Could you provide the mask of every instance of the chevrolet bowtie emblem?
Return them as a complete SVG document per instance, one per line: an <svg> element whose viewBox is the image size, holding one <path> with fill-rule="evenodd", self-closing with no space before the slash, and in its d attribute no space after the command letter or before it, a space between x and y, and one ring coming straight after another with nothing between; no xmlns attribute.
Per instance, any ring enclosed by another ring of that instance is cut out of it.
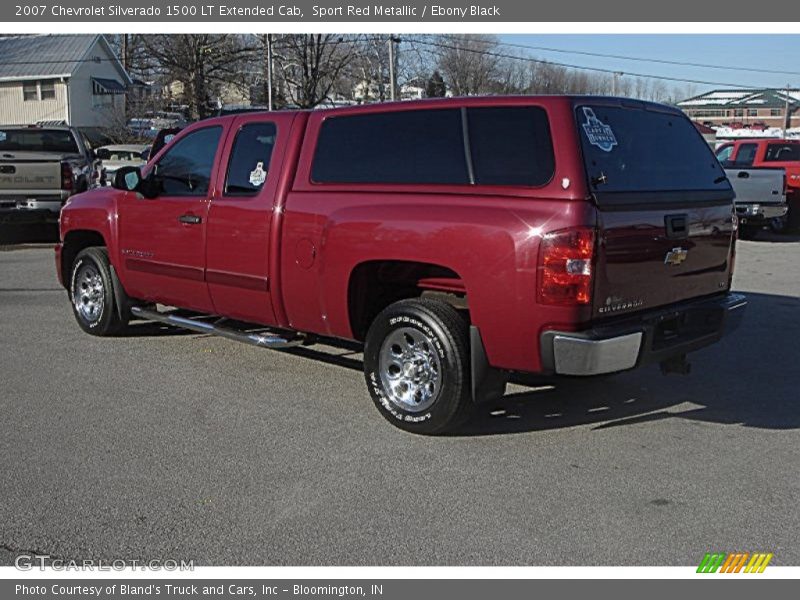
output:
<svg viewBox="0 0 800 600"><path fill-rule="evenodd" d="M667 252L663 263L667 265L678 266L681 264L687 259L688 255L688 250L684 249L681 247L676 247L671 250Z"/></svg>

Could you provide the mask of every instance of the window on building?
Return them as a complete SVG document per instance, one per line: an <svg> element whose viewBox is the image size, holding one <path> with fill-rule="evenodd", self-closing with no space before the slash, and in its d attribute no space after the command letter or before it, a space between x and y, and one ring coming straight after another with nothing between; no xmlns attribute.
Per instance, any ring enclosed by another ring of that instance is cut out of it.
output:
<svg viewBox="0 0 800 600"><path fill-rule="evenodd" d="M747 116L750 117L754 117L758 116L758 110L756 109L748 109L747 112Z"/></svg>
<svg viewBox="0 0 800 600"><path fill-rule="evenodd" d="M783 116L783 109L773 108L771 109L770 110L770 116L773 117L778 117Z"/></svg>
<svg viewBox="0 0 800 600"><path fill-rule="evenodd" d="M744 110L742 109L736 109L735 108L733 117L743 117L744 115Z"/></svg>
<svg viewBox="0 0 800 600"><path fill-rule="evenodd" d="M30 81L28 82L23 82L23 101L35 101L39 99L38 94L37 81Z"/></svg>
<svg viewBox="0 0 800 600"><path fill-rule="evenodd" d="M55 82L51 80L46 81L41 81L39 85L40 87L40 100L51 100L56 98L55 86Z"/></svg>

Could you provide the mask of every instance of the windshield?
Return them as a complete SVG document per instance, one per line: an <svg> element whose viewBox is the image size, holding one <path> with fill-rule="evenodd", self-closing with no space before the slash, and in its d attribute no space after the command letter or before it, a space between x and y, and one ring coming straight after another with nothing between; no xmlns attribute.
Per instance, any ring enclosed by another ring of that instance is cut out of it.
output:
<svg viewBox="0 0 800 600"><path fill-rule="evenodd" d="M729 190L730 186L720 165L711 149L689 120L681 115L615 106L583 106L576 107L576 116L583 154L591 189L598 192L643 192Z"/></svg>
<svg viewBox="0 0 800 600"><path fill-rule="evenodd" d="M37 152L48 152L66 154L80 154L75 138L69 130L47 129L0 129L0 151Z"/></svg>

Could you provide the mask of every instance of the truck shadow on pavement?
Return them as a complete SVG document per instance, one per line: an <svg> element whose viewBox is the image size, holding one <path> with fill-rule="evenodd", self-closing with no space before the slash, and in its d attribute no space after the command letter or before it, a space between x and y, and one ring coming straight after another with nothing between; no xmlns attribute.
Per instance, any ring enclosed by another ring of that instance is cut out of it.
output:
<svg viewBox="0 0 800 600"><path fill-rule="evenodd" d="M717 344L690 355L692 374L663 376L656 364L638 370L599 378L530 378L514 380L502 400L479 405L470 421L450 436L479 436L586 427L599 431L615 427L672 419L690 419L695 421L780 430L800 428L799 374L797 345L800 335L800 297L746 293L749 305L741 327ZM308 360L314 360L361 373L363 369L360 344L340 340L320 339L321 345L295 348L280 351ZM129 336L198 334L151 322L135 325Z"/></svg>
<svg viewBox="0 0 800 600"><path fill-rule="evenodd" d="M58 223L39 223L35 224L9 223L0 223L0 245L24 244L33 243L57 243L59 239Z"/></svg>
<svg viewBox="0 0 800 600"><path fill-rule="evenodd" d="M455 435L476 436L590 426L592 430L600 431L615 427L673 419L689 419L694 421L779 430L800 429L799 373L797 346L800 334L800 298L746 292L750 304L741 327L717 344L689 355L693 373L687 376L663 376L657 365L600 379L563 378L543 379L538 387L520 391L518 386L498 402L480 406L474 417Z"/></svg>
<svg viewBox="0 0 800 600"><path fill-rule="evenodd" d="M776 233L769 230L762 230L755 233L748 241L774 243L795 243L800 242L800 232L794 231L789 231L780 233Z"/></svg>

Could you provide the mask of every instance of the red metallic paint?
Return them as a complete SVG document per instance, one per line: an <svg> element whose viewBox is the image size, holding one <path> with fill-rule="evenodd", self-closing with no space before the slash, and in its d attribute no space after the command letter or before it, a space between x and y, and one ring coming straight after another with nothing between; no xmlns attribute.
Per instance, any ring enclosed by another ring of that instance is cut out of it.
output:
<svg viewBox="0 0 800 600"><path fill-rule="evenodd" d="M545 329L578 330L592 319L592 306L542 306L536 300L538 250L542 235L553 230L598 224L598 212L589 198L573 112L573 99L562 97L514 97L510 98L464 98L353 107L328 111L260 113L211 119L186 128L179 138L201 127L220 124L226 129L215 164L227 165L234 133L244 122L271 121L278 125L278 139L266 185L257 198L223 198L224 172L216 169L209 197L190 206L184 201L169 199L146 200L134 194L107 188L76 196L62 213L61 238L74 229L100 231L106 239L111 259L129 296L267 324L344 338L354 337L348 307L350 277L358 266L369 261L416 261L447 268L457 274L459 280L437 285L456 285L466 291L472 323L479 328L491 366L522 371L541 371L539 336ZM553 180L538 188L491 186L335 185L314 183L309 179L316 138L323 120L332 116L377 111L500 105L544 107L550 120L556 164ZM202 227L177 224L177 216L190 209L204 217ZM144 275L140 270L142 260L161 264ZM123 255L120 248L154 254L150 257Z"/></svg>

